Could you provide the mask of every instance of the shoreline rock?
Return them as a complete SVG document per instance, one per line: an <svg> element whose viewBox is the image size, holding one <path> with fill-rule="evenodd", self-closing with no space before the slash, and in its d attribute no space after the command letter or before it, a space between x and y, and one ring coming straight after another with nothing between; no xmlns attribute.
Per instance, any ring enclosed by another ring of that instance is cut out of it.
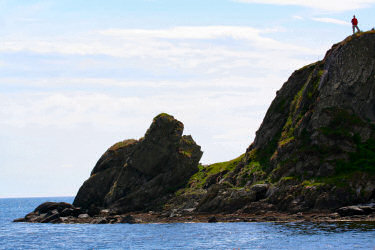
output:
<svg viewBox="0 0 375 250"><path fill-rule="evenodd" d="M73 209L77 209L83 213L73 216L62 216L62 212L59 213L58 210L49 210L42 214L34 211L23 218L15 219L14 222L46 223L81 224L136 224L159 223L205 223L228 222L333 222L375 222L375 204L369 205L360 205L340 208L335 212L318 212L294 213L294 214L277 211L259 211L252 213L245 213L241 212L235 213L217 213L213 214L209 213L199 213L179 211L173 216L160 212L156 212L152 211L145 213L136 212L123 214L111 214L104 210L99 214L91 217L87 213L87 211L73 207ZM358 208L361 208L362 213L358 213Z"/></svg>

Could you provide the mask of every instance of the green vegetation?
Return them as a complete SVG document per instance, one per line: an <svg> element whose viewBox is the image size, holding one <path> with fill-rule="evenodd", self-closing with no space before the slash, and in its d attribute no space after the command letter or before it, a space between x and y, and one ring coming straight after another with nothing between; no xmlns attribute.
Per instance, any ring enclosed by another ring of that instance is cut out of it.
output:
<svg viewBox="0 0 375 250"><path fill-rule="evenodd" d="M285 182L297 180L299 178L295 176L284 176L286 177L282 177L280 180L281 182Z"/></svg>
<svg viewBox="0 0 375 250"><path fill-rule="evenodd" d="M311 179L309 180L304 180L302 183L303 186L306 187L310 187L317 186L315 187L324 186L326 183L319 181L315 179Z"/></svg>
<svg viewBox="0 0 375 250"><path fill-rule="evenodd" d="M158 115L153 119L154 121L158 119L159 118L164 117L162 118L167 118L169 120L173 120L174 118L174 117L166 113L161 113Z"/></svg>
<svg viewBox="0 0 375 250"><path fill-rule="evenodd" d="M265 182L265 178L268 174L263 170L265 169L263 165L259 162L255 160L252 160L246 165L242 168L238 175L238 179L239 181L238 185L241 187L245 186L246 183L250 180L258 182Z"/></svg>
<svg viewBox="0 0 375 250"><path fill-rule="evenodd" d="M315 95L316 95L319 84L322 76L325 70L319 69L323 66L319 62L312 65L317 68L309 76L307 80L300 90L296 94L293 99L290 105L287 119L282 129L280 141L278 142L278 146L280 147L294 140L294 134L296 127L297 129L309 107L309 103L313 101Z"/></svg>
<svg viewBox="0 0 375 250"><path fill-rule="evenodd" d="M352 139L354 135L352 131L354 126L362 126L366 124L357 116L352 114L348 110L332 108L330 108L323 111L327 112L332 118L332 119L328 127L323 127L320 129L323 134L332 138L337 139Z"/></svg>
<svg viewBox="0 0 375 250"><path fill-rule="evenodd" d="M321 61L317 61L317 62L312 63L304 66L297 71L302 71L307 69L310 68L317 66Z"/></svg>
<svg viewBox="0 0 375 250"><path fill-rule="evenodd" d="M242 160L244 156L244 154L239 157L230 161L212 164L207 166L199 165L199 171L191 177L188 183L188 187L195 188L202 188L206 182L207 178L214 175L222 172L223 173L225 172L224 176L225 176L237 166Z"/></svg>
<svg viewBox="0 0 375 250"><path fill-rule="evenodd" d="M351 143L355 146L356 150L355 152L349 154L349 161L339 160L330 162L335 166L335 174L334 176L321 179L322 182L327 183L335 183L341 179L346 179L350 177L349 175L356 172L375 173L375 140L371 138L365 142L361 142L360 136L354 132L356 127L366 126L365 122L357 116L353 114L348 110L333 108L325 109L324 111L332 118L328 126L320 128L321 133L330 138L336 140L345 140ZM306 151L308 146L311 151L319 154L322 159L336 153L342 152L340 148L336 146L332 147L322 145L318 147L309 146L309 142L305 142L306 146L302 148Z"/></svg>
<svg viewBox="0 0 375 250"><path fill-rule="evenodd" d="M336 170L337 174L345 174L355 172L366 172L370 173L375 174L375 140L371 138L367 141L363 143L357 141L357 148L356 152L350 154L349 161L345 162L346 161L339 161L335 164L337 165Z"/></svg>
<svg viewBox="0 0 375 250"><path fill-rule="evenodd" d="M319 69L316 74L313 78L312 80L312 84L308 90L307 95L307 96L309 99L313 99L314 96L317 92L319 85L320 82L324 73L324 71L323 69Z"/></svg>
<svg viewBox="0 0 375 250"><path fill-rule="evenodd" d="M161 113L154 118L156 119L162 117L172 117L172 116L166 113Z"/></svg>
<svg viewBox="0 0 375 250"><path fill-rule="evenodd" d="M321 62L317 62L300 69L303 70L313 66L310 70L312 71L307 80L294 96L292 101L288 102L288 100L284 99L279 102L284 107L286 103L290 103L285 124L282 128L264 148L254 150L249 153L248 165L246 165L241 173L247 173L249 179L253 173L255 173L260 176L265 176L271 171L276 174L277 169L272 170L270 167L270 159L275 156L276 156L277 148L283 146L301 138L296 138L295 131L299 126L303 118L309 107L309 103L305 103L306 101L304 97L307 95L311 100L316 94L320 80L324 72L321 68L322 66ZM291 162L290 160L281 163L278 166L279 170L286 164ZM279 110L281 105L277 105L274 110ZM305 147L304 150L312 150ZM271 180L272 181L277 181L277 178ZM291 159L295 159L294 155ZM247 178L244 175L244 180ZM308 101L312 103L312 100ZM309 137L306 134L305 137Z"/></svg>
<svg viewBox="0 0 375 250"><path fill-rule="evenodd" d="M333 47L340 45L342 45L346 44L351 41L355 38L357 38L367 34L375 34L375 31L374 30L370 30L365 32L360 32L356 33L353 35L348 36L345 40L340 43L333 45Z"/></svg>
<svg viewBox="0 0 375 250"><path fill-rule="evenodd" d="M119 149L135 143L137 142L137 141L133 139L128 139L130 140L125 140L117 143L110 147L109 150L113 151L117 151Z"/></svg>
<svg viewBox="0 0 375 250"><path fill-rule="evenodd" d="M330 185L338 187L342 187L346 188L351 186L352 183L355 183L361 180L363 176L364 175L369 174L362 171L355 170L355 171L348 172L344 172L336 173L335 175L326 177L315 177L311 179L305 180L301 183L303 186L308 187L314 187L312 186L322 187L326 185ZM374 172L373 171L370 175L374 174Z"/></svg>
<svg viewBox="0 0 375 250"><path fill-rule="evenodd" d="M280 140L281 134L281 130L267 145L265 148L257 150L256 148L253 153L252 151L252 156L251 161L259 163L263 170L268 171L270 170L270 160L271 158L274 154L278 146L278 144Z"/></svg>
<svg viewBox="0 0 375 250"><path fill-rule="evenodd" d="M192 156L192 152L180 150L179 153L185 156L190 158Z"/></svg>

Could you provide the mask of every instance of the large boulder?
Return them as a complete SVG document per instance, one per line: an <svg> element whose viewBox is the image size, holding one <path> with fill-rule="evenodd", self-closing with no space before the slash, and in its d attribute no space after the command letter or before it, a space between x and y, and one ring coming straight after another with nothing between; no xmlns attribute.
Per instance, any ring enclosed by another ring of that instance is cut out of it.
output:
<svg viewBox="0 0 375 250"><path fill-rule="evenodd" d="M88 208L93 206L102 207L108 207L118 212L139 211L159 208L166 200L168 195L184 185L193 174L198 171L198 166L202 153L199 146L195 143L191 136L182 136L184 125L172 116L165 114L161 114L155 117L150 127L147 131L144 137L138 140L127 140L117 143L108 149L99 160L93 170L90 177L82 186L78 192L73 204L78 207Z"/></svg>
<svg viewBox="0 0 375 250"><path fill-rule="evenodd" d="M63 202L45 202L41 204L34 210L34 213L39 213L41 214L46 213L50 211L56 210L59 212L60 212L66 209L72 209L74 208L71 204Z"/></svg>

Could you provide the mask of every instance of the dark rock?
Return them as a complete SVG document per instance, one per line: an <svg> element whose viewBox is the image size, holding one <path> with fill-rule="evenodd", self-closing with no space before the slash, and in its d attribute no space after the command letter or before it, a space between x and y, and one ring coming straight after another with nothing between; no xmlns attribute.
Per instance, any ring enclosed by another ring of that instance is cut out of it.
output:
<svg viewBox="0 0 375 250"><path fill-rule="evenodd" d="M47 214L45 213L43 214L37 215L32 217L29 219L27 220L30 222L36 223L40 223L42 221L46 218L47 218Z"/></svg>
<svg viewBox="0 0 375 250"><path fill-rule="evenodd" d="M266 197L266 194L270 185L268 184L257 184L253 185L250 189L250 191L254 192L256 196L256 200L258 200L262 199Z"/></svg>
<svg viewBox="0 0 375 250"><path fill-rule="evenodd" d="M66 208L74 208L74 206L68 203L62 202L45 202L38 206L34 211L40 214L46 213L50 211L55 210L55 209L59 211L59 212L64 210Z"/></svg>
<svg viewBox="0 0 375 250"><path fill-rule="evenodd" d="M256 202L252 202L241 209L240 208L239 212L244 213L251 213L260 214L264 214L265 211L271 211L275 210L275 209L274 205L263 201L258 201Z"/></svg>
<svg viewBox="0 0 375 250"><path fill-rule="evenodd" d="M208 223L217 223L218 221L216 217L214 216L213 216L208 219Z"/></svg>
<svg viewBox="0 0 375 250"><path fill-rule="evenodd" d="M100 218L95 218L89 223L92 224L107 224L108 222L108 220L107 219L103 217L98 217Z"/></svg>
<svg viewBox="0 0 375 250"><path fill-rule="evenodd" d="M327 193L324 193L320 194L315 203L315 204L314 208L319 210L330 209L335 209L341 206L343 202L342 200L337 199L337 196Z"/></svg>
<svg viewBox="0 0 375 250"><path fill-rule="evenodd" d="M203 188L207 189L208 188L214 184L218 184L223 177L228 171L225 170L225 171L220 172L216 174L209 176L206 181L203 187Z"/></svg>
<svg viewBox="0 0 375 250"><path fill-rule="evenodd" d="M37 222L44 223L48 223L53 221L54 220L59 218L59 214L57 213L52 213L52 214L43 219Z"/></svg>
<svg viewBox="0 0 375 250"><path fill-rule="evenodd" d="M214 213L221 212L232 213L250 203L256 201L256 194L250 190L250 192L244 189L234 189L226 187L225 185L215 184L209 188L207 194L202 198L200 202L197 206L197 210L200 212L207 212Z"/></svg>
<svg viewBox="0 0 375 250"><path fill-rule="evenodd" d="M39 213L37 212L32 212L28 214L25 216L25 218L28 222L31 218L37 217L35 216L39 216Z"/></svg>
<svg viewBox="0 0 375 250"><path fill-rule="evenodd" d="M74 208L72 212L71 216L77 217L81 214L85 213L85 210L84 210L80 208Z"/></svg>
<svg viewBox="0 0 375 250"><path fill-rule="evenodd" d="M169 198L166 196L172 193L185 184L188 180L198 169L198 164L202 154L200 147L194 141L191 136L182 136L183 128L183 124L167 114L159 114L153 121L144 138L137 140L129 140L118 143L111 147L107 151L99 160L94 169L90 178L81 187L74 201L73 205L85 208L89 208L93 205L97 207L108 207L112 209L117 213L123 213L129 211L142 211L157 208Z"/></svg>
<svg viewBox="0 0 375 250"><path fill-rule="evenodd" d="M266 221L276 221L279 219L273 216L267 216L269 217L264 217Z"/></svg>
<svg viewBox="0 0 375 250"><path fill-rule="evenodd" d="M129 215L126 216L121 218L120 223L124 223L133 224L135 223L135 220L133 216Z"/></svg>
<svg viewBox="0 0 375 250"><path fill-rule="evenodd" d="M365 211L358 206L349 206L345 207L342 207L338 209L337 208L337 213L341 216L347 216L360 215L364 215L366 214Z"/></svg>
<svg viewBox="0 0 375 250"><path fill-rule="evenodd" d="M359 208L363 210L365 215L368 215L372 213L375 213L375 207L373 206L366 206L362 205L364 206L358 206Z"/></svg>
<svg viewBox="0 0 375 250"><path fill-rule="evenodd" d="M92 204L88 210L87 213L92 217L99 214L101 210L101 209L97 207L93 204Z"/></svg>
<svg viewBox="0 0 375 250"><path fill-rule="evenodd" d="M28 221L24 218L20 218L13 220L13 222L26 222Z"/></svg>
<svg viewBox="0 0 375 250"><path fill-rule="evenodd" d="M47 216L49 216L55 214L59 214L59 211L56 209L52 209L54 210L51 210L47 212Z"/></svg>
<svg viewBox="0 0 375 250"><path fill-rule="evenodd" d="M60 214L60 216L64 217L71 216L73 215L75 210L71 208L65 208Z"/></svg>

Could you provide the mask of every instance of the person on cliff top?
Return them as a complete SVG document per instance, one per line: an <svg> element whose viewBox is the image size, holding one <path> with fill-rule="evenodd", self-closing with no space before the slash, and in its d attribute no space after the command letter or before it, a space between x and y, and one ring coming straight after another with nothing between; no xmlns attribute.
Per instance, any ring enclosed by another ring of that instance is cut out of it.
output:
<svg viewBox="0 0 375 250"><path fill-rule="evenodd" d="M358 21L355 16L356 15L354 15L352 20L351 20L353 32L353 36L355 33L355 29L357 29L357 32L361 32L360 31L358 27Z"/></svg>

